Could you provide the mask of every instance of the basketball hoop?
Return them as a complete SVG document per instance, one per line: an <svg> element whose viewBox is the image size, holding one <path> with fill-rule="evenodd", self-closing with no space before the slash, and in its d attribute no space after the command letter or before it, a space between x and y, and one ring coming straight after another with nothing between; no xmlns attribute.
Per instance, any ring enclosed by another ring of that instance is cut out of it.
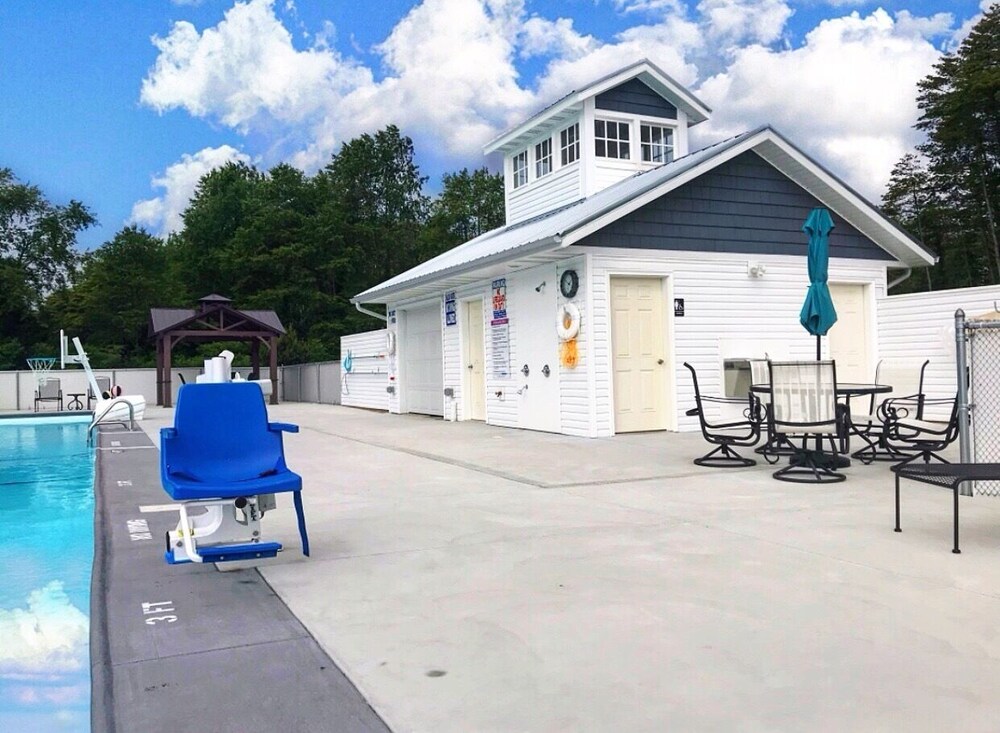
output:
<svg viewBox="0 0 1000 733"><path fill-rule="evenodd" d="M56 361L56 357L29 357L26 361L32 371L39 386L44 386L48 380L48 376Z"/></svg>

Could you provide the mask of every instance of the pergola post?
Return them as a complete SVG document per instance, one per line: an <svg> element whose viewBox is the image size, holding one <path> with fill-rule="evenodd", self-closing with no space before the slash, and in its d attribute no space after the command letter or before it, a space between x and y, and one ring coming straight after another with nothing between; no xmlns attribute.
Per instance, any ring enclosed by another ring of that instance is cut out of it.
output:
<svg viewBox="0 0 1000 733"><path fill-rule="evenodd" d="M161 337L157 337L156 342L156 404L162 407L163 401L162 379L163 353L163 345Z"/></svg>
<svg viewBox="0 0 1000 733"><path fill-rule="evenodd" d="M163 378L162 382L163 402L163 406L168 408L172 406L171 361L171 354L173 346L173 338L168 334L164 337L165 341L165 347L163 350Z"/></svg>
<svg viewBox="0 0 1000 733"><path fill-rule="evenodd" d="M270 404L274 405L278 405L278 387L277 364L277 342L278 340L276 336L269 337L269 363L270 379L272 387L270 398Z"/></svg>

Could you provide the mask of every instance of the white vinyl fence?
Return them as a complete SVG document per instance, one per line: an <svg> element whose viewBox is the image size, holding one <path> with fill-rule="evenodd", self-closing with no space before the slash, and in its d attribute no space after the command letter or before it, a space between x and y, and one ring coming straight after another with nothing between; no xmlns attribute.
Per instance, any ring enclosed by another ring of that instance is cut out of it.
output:
<svg viewBox="0 0 1000 733"><path fill-rule="evenodd" d="M930 360L925 376L925 394L937 398L954 397L957 388L955 353L954 313L959 308L964 310L968 320L994 310L994 305L1000 305L1000 285L948 290L892 296L880 300L878 306L879 358L918 358Z"/></svg>
<svg viewBox="0 0 1000 733"><path fill-rule="evenodd" d="M280 396L282 401L293 402L305 402L327 404L340 404L341 396L341 375L340 362L330 361L284 366L279 369L281 389Z"/></svg>
<svg viewBox="0 0 1000 733"><path fill-rule="evenodd" d="M34 374L29 370L0 371L0 411L21 410L33 410L36 381ZM94 369L95 376L108 376L112 384L121 386L123 394L142 394L149 406L156 405L156 370L152 368L134 368L130 369ZM87 409L87 395L88 387L85 373L80 366L64 370L54 369L49 373L49 378L58 378L63 395L63 407L67 410L73 394L79 394L83 407ZM175 405L178 391L183 384L179 375L189 383L193 383L202 370L197 366L171 369L173 401ZM52 402L40 404L40 410L51 410L56 408ZM247 379L250 372L249 368L236 369ZM279 368L279 396L282 382L282 368ZM268 373L266 369L261 374L266 378Z"/></svg>

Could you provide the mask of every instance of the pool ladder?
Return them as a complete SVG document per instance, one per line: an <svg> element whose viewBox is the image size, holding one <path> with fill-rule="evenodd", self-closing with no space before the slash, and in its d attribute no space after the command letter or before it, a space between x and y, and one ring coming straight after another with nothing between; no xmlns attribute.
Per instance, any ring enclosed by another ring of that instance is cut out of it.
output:
<svg viewBox="0 0 1000 733"><path fill-rule="evenodd" d="M120 397L112 400L105 405L100 415L95 415L88 428L87 435L87 446L93 445L93 434L95 429L116 404L124 404L128 406L129 418L127 423L122 420L112 420L102 424L118 424L132 432L135 431L134 405L128 400Z"/></svg>

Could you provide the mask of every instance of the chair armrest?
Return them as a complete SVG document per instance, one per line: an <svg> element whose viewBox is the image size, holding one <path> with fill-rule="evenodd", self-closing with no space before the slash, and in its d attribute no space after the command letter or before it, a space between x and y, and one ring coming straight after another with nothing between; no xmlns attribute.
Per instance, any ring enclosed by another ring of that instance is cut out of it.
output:
<svg viewBox="0 0 1000 733"><path fill-rule="evenodd" d="M177 436L177 432L176 428L169 427L165 427L160 429L161 440L166 440L175 439Z"/></svg>
<svg viewBox="0 0 1000 733"><path fill-rule="evenodd" d="M270 422L268 425L268 429L273 432L280 432L299 433L299 426L294 424L275 422Z"/></svg>
<svg viewBox="0 0 1000 733"><path fill-rule="evenodd" d="M701 410L697 407L687 410L685 413L686 416L695 416L699 415L700 411Z"/></svg>

